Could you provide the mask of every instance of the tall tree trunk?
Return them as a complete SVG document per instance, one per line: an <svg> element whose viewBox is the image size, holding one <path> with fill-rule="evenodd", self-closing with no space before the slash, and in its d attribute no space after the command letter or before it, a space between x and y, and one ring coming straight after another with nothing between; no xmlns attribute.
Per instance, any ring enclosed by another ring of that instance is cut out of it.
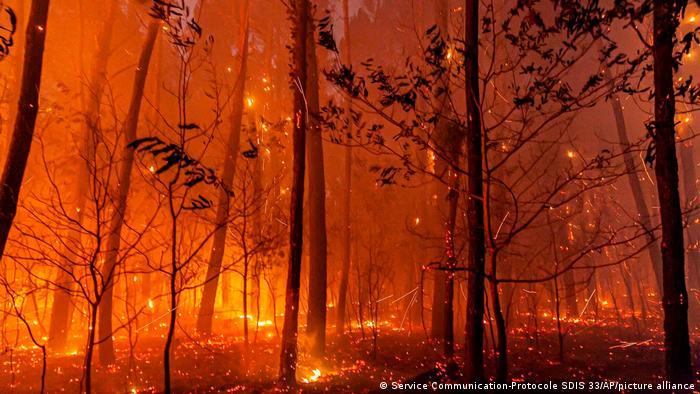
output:
<svg viewBox="0 0 700 394"><path fill-rule="evenodd" d="M293 173L290 208L290 216L289 263L285 299L285 309L280 360L279 380L283 384L289 386L294 385L297 366L297 346L298 324L299 295L301 271L303 224L303 209L305 158L305 144L307 124L306 99L303 89L307 86L307 47L308 23L310 13L308 0L295 0L292 4L294 8L291 17L293 25L292 34L294 38L293 55L293 70L291 84L294 96L293 137Z"/></svg>
<svg viewBox="0 0 700 394"><path fill-rule="evenodd" d="M483 351L484 281L485 257L485 239L482 160L482 131L480 105L478 63L479 2L475 0L465 0L465 47L467 127L467 133L468 198L467 210L469 231L468 244L468 274L467 289L468 295L466 317L465 359L465 378L470 382L484 380Z"/></svg>
<svg viewBox="0 0 700 394"><path fill-rule="evenodd" d="M307 195L309 212L309 255L310 259L307 328L307 333L311 340L311 354L317 357L323 356L325 349L325 345L327 286L327 236L326 232L325 181L322 131L318 121L319 111L319 87L317 61L314 38L314 23L309 17L307 39L307 65L308 75L306 93L309 114L308 125L307 152L307 163L309 174L309 191Z"/></svg>
<svg viewBox="0 0 700 394"><path fill-rule="evenodd" d="M33 0L27 22L25 51L23 65L21 88L14 128L9 146L0 184L0 258L2 257L17 208L17 204L24 174L30 151L39 105L39 97L49 5L49 0Z"/></svg>
<svg viewBox="0 0 700 394"><path fill-rule="evenodd" d="M220 188L218 199L219 203L217 209L216 223L217 227L213 236L212 249L210 255L197 323L197 330L201 333L207 335L211 333L215 303L221 267L226 245L226 237L228 225L230 198L226 190ZM243 113L245 82L247 75L249 20L248 16L249 0L241 2L240 17L239 48L241 48L241 58L234 92L229 135L227 143L227 150L224 165L223 178L228 190L233 190L232 186L235 175L236 163L240 148L240 141Z"/></svg>
<svg viewBox="0 0 700 394"><path fill-rule="evenodd" d="M619 142L625 152L623 156L626 170L628 174L628 180L637 210L639 223L646 233L646 239L649 244L647 250L649 255L651 267L655 277L657 288L660 293L663 287L661 253L658 243L654 239L650 215L644 195L642 187L638 177L633 155L629 151L632 147L627 132L623 110L618 97L615 94L610 101L615 119Z"/></svg>
<svg viewBox="0 0 700 394"><path fill-rule="evenodd" d="M73 181L74 190L71 196L73 207L67 213L75 223L82 224L85 211L85 201L90 189L90 185L92 178L91 166L94 166L95 148L100 101L106 76L106 70L111 40L111 28L113 24L113 15L109 15L107 22L101 30L97 40L97 51L91 75L88 81L88 100L85 99L85 86L80 84L80 102L84 112L79 137L78 151L74 158L77 163L77 174ZM56 351L61 351L65 350L74 310L71 300L71 293L76 284L71 276L72 264L66 260L66 269L57 269L56 287L53 292L54 294L51 312L49 339L49 347ZM84 2L80 0L78 4L79 28L79 71L81 76L85 74L84 66L85 42L83 8ZM70 228L66 237L69 245L81 245L81 235L78 228ZM64 255L70 254L70 247L67 247ZM113 3L110 12L116 11Z"/></svg>
<svg viewBox="0 0 700 394"><path fill-rule="evenodd" d="M98 310L98 337L101 342L99 346L99 359L102 364L111 364L115 360L112 336L113 278L116 268L121 242L121 233L127 208L128 197L131 180L131 175L134 159L134 150L125 146L136 139L140 110L151 58L160 26L157 21L153 21L149 24L146 37L141 52L135 74L130 104L122 130L123 140L122 158L118 168L118 188L115 200L114 212L110 220L109 230L105 255L105 263L102 269L102 276L105 281L105 291Z"/></svg>
<svg viewBox="0 0 700 394"><path fill-rule="evenodd" d="M448 278L449 274L444 270L436 270L434 276L433 297L431 319L431 337L442 340L446 356L449 349L454 347L451 342L448 346L448 336L453 337L453 333L448 333L448 328L446 320L446 313L453 313L452 301L447 301L447 282L453 283L453 278ZM444 225L443 231L445 236L444 253L441 257L454 258L454 228L456 216L452 217L452 206L459 198L455 189L453 198L450 186L444 187L443 181L437 183L438 211L445 206L440 201L447 201L447 209L446 218L439 211L438 215ZM435 129L437 149L442 153L452 150L450 142L451 127L444 117L444 112L448 96L449 83L442 79L436 89L443 90L441 101L439 99L438 120ZM443 39L447 41L448 27L448 5L446 0L437 0L434 5L436 24ZM436 157L435 172L441 179L446 173L450 183L450 165L455 163L449 163L442 159ZM448 266L453 261L447 261ZM454 295L452 289L450 295ZM441 197L444 192L445 198ZM448 155L451 159L453 155Z"/></svg>
<svg viewBox="0 0 700 394"><path fill-rule="evenodd" d="M343 215L343 253L342 260L341 279L339 288L337 308L336 335L343 335L344 333L347 309L347 296L349 285L349 278L352 248L351 247L351 239L352 233L351 229L352 175L352 149L349 143L345 148L344 169L345 180L344 187L344 195L342 215ZM343 0L343 11L344 35L346 46L346 65L352 65L349 8L348 0ZM348 114L352 109L352 100L348 98L347 105Z"/></svg>
<svg viewBox="0 0 700 394"><path fill-rule="evenodd" d="M693 370L691 364L688 325L688 298L685 281L683 231L678 184L678 167L676 158L674 120L675 114L675 99L673 82L674 64L674 41L681 1L654 0L653 20L654 42L653 50L654 66L654 117L653 138L656 153L655 166L662 227L663 296L665 347L665 364L667 379L673 382L684 382L691 383L693 379Z"/></svg>

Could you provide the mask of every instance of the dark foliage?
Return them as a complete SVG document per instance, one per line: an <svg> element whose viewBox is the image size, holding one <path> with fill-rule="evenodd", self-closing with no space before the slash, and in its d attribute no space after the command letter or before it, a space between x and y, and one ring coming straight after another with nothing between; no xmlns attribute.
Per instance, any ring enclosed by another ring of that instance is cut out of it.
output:
<svg viewBox="0 0 700 394"><path fill-rule="evenodd" d="M200 184L212 186L216 188L222 188L229 196L233 196L233 192L228 188L220 178L216 176L215 170L202 164L188 154L178 145L164 142L159 137L144 137L131 142L128 147L135 150L140 153L148 153L161 163L153 172L157 175L165 173L171 170L183 171L185 177L181 184L187 188L191 188ZM211 207L211 201L200 195L190 203L193 203L188 209L201 209Z"/></svg>
<svg viewBox="0 0 700 394"><path fill-rule="evenodd" d="M13 38L16 31L17 23L17 19L14 11L8 6L4 7L5 20L0 20L0 61L1 61L10 54L10 48L14 45Z"/></svg>

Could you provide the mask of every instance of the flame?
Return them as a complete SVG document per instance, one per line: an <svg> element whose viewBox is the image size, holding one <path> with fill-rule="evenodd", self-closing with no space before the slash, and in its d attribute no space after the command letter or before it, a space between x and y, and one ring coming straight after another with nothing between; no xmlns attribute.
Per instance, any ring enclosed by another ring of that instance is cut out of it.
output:
<svg viewBox="0 0 700 394"><path fill-rule="evenodd" d="M320 369L313 369L312 371L312 375L311 375L307 378L302 378L302 381L305 383L310 383L315 382L321 377L321 373Z"/></svg>
<svg viewBox="0 0 700 394"><path fill-rule="evenodd" d="M270 320L262 320L256 323L258 327L270 326L274 323Z"/></svg>

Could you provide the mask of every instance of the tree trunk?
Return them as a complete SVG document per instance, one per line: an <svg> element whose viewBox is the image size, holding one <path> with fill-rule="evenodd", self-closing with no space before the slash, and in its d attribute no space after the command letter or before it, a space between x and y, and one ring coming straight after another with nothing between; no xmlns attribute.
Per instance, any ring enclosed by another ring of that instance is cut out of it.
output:
<svg viewBox="0 0 700 394"><path fill-rule="evenodd" d="M672 382L682 382L691 383L693 379L693 370L691 364L688 327L688 298L685 282L683 228L678 187L678 167L676 158L674 121L675 113L675 99L673 82L674 56L674 39L678 21L677 2L654 0L653 20L654 42L653 50L654 66L654 116L653 139L656 153L655 162L655 170L660 208L662 231L661 249L663 268L663 296L665 347L665 364L667 379Z"/></svg>
<svg viewBox="0 0 700 394"><path fill-rule="evenodd" d="M99 306L98 315L98 337L101 342L99 346L99 357L102 364L112 364L115 358L112 338L113 278L119 255L121 240L121 232L126 212L131 179L130 178L134 160L134 150L125 146L136 139L140 110L151 57L160 26L157 21L153 21L149 24L147 34L141 52L135 74L129 109L124 124L122 132L124 138L122 142L124 146L118 170L118 187L114 210L110 222L105 257L105 263L102 269L102 276L105 281L103 299Z"/></svg>
<svg viewBox="0 0 700 394"><path fill-rule="evenodd" d="M454 355L454 279L456 271L457 262L455 252L454 237L456 225L457 211L457 207L459 198L457 177L454 173L454 181L449 189L447 197L449 205L448 219L446 223L445 236L447 264L447 270L444 276L445 284L445 288L443 304L443 317L444 321L443 326L444 355L450 360Z"/></svg>
<svg viewBox="0 0 700 394"><path fill-rule="evenodd" d="M654 236L651 231L652 227L649 210L646 202L641 184L638 177L633 155L629 151L632 147L628 137L624 115L618 96L613 96L610 101L615 118L619 142L625 152L623 156L626 170L628 174L628 180L638 214L639 223L646 233L646 239L649 244L647 249L649 256L652 269L656 280L657 288L660 293L663 287L661 254L658 243L654 240Z"/></svg>
<svg viewBox="0 0 700 394"><path fill-rule="evenodd" d="M68 211L75 223L82 223L86 209L84 205L90 189L91 169L95 164L95 148L99 132L100 104L107 78L107 68L117 7L116 3L111 1L107 18L97 38L97 50L93 67L88 84L88 96L87 103L84 107L84 121L81 126L80 143L79 152L76 156L78 167L77 175L74 179L74 210ZM74 288L74 281L66 271L59 269L57 273L57 283L61 285L54 290L54 298L50 323L50 347L59 351L65 350L69 328L72 322L73 307L70 291L65 290ZM81 244L81 235L79 229L71 228L67 236L74 244ZM83 27L81 21L80 46L80 71L83 75ZM84 89L81 84L81 103L84 96ZM71 263L67 261L66 268L71 269ZM69 255L71 251L66 251L63 255ZM82 2L79 2L82 12Z"/></svg>
<svg viewBox="0 0 700 394"><path fill-rule="evenodd" d="M475 0L465 0L465 46L467 126L467 132L468 200L467 210L469 231L468 244L468 272L467 289L468 294L466 318L465 359L465 377L468 382L484 381L483 350L484 280L485 256L485 240L482 159L482 131L480 105L478 63L479 2Z"/></svg>
<svg viewBox="0 0 700 394"><path fill-rule="evenodd" d="M219 277L226 244L227 227L229 212L229 196L226 189L220 188L219 192L216 222L217 227L213 236L212 249L210 255L197 323L197 330L202 334L209 335L212 330L212 324ZM229 136L222 180L227 185L227 189L232 190L233 181L235 176L236 163L240 148L240 138L242 125L245 85L245 80L247 76L248 45L249 24L248 15L249 1L247 0L241 3L240 38L241 57L237 79L234 92Z"/></svg>
<svg viewBox="0 0 700 394"><path fill-rule="evenodd" d="M86 346L83 371L83 381L81 381L81 388L83 383L85 387L85 393L90 394L92 389L92 365L95 343L95 325L97 310L97 305L93 304L90 304L89 317L88 336Z"/></svg>
<svg viewBox="0 0 700 394"><path fill-rule="evenodd" d="M0 257L2 257L16 211L23 178L30 151L39 105L39 97L49 5L49 0L33 0L31 7L26 32L26 38L21 87L15 123L0 183Z"/></svg>
<svg viewBox="0 0 700 394"><path fill-rule="evenodd" d="M343 335L344 332L347 309L347 296L349 284L349 277L352 251L351 246L351 220L352 166L352 149L349 143L345 148L344 171L345 176L343 210L342 212L343 218L343 249L341 277L338 296L336 330L336 335ZM348 0L343 0L343 8L344 36L346 44L346 64L351 65L352 59L351 54L349 8ZM352 100L348 98L347 105L348 114L352 108Z"/></svg>
<svg viewBox="0 0 700 394"><path fill-rule="evenodd" d="M576 295L576 280L575 275L573 270L569 269L563 273L564 290L566 306L566 317L570 319L576 318L579 314L578 305Z"/></svg>
<svg viewBox="0 0 700 394"><path fill-rule="evenodd" d="M431 319L431 336L436 339L443 340L444 352L446 356L449 349L453 347L453 332L448 333L446 313L453 313L452 297L454 293L453 289L447 290L448 283L453 283L453 277L448 277L449 273L444 270L435 270ZM443 182L438 182L436 193L439 197L437 208L444 206L439 201L447 201L447 218L443 217L442 212L437 212L444 225L443 231L445 238L444 258L454 259L454 231L456 216L452 215L453 202L458 201L458 195L456 189L453 196L450 186L444 187ZM453 150L450 145L450 137L451 129L443 114L448 96L449 82L441 80L437 89L444 91L437 110L438 114L438 121L435 128L437 149L442 153ZM443 39L447 40L448 24L448 5L446 0L435 1L435 22ZM438 177L442 178L449 170L451 164L442 159L437 158L435 165L435 172ZM448 292L449 290L451 298L448 302ZM448 346L448 336L452 338ZM453 261L447 261L448 267ZM441 198L444 192L445 198ZM448 155L451 159L453 155Z"/></svg>
<svg viewBox="0 0 700 394"><path fill-rule="evenodd" d="M325 349L325 343L327 287L327 244L325 199L326 195L325 184L322 130L318 121L319 111L319 86L317 64L314 37L314 22L309 17L307 39L307 64L308 76L306 88L306 95L309 114L308 124L307 153L307 163L309 174L309 191L307 195L309 212L309 255L310 259L307 328L307 334L311 340L311 354L317 357L323 356Z"/></svg>
<svg viewBox="0 0 700 394"><path fill-rule="evenodd" d="M116 3L112 2L106 20L98 36L97 43L98 47L89 84L87 104L85 110L85 120L82 126L83 152L84 157L80 158L80 165L76 182L77 187L76 194L76 222L81 223L85 210L83 206L88 192L91 168L94 162L95 144L99 136L100 107L105 85L107 81L107 69L117 9ZM53 308L58 312L52 314L51 326L52 330L59 330L50 335L56 347L61 349L66 341L64 337L67 333L70 324L71 306L70 295L62 289L56 289ZM58 275L65 281L65 286L71 286L72 280L61 270ZM75 238L76 242L80 242L80 234L74 232L69 236Z"/></svg>
<svg viewBox="0 0 700 394"><path fill-rule="evenodd" d="M498 281L494 279L490 281L490 285L492 306L497 333L497 344L493 344L497 354L496 367L496 382L503 383L507 382L508 369L507 346L507 338L506 323L502 309L500 298ZM490 253L490 261L491 271L494 275L497 271L498 252L495 250Z"/></svg>
<svg viewBox="0 0 700 394"><path fill-rule="evenodd" d="M280 383L287 386L294 385L297 366L297 346L298 324L299 295L301 271L303 223L303 205L305 162L305 144L307 123L306 100L303 87L307 86L307 41L309 13L309 0L295 0L293 4L294 8L292 17L293 21L292 35L294 39L293 56L293 72L291 84L294 96L293 137L293 173L290 208L290 218L289 263L285 299L285 310L281 349L279 377Z"/></svg>

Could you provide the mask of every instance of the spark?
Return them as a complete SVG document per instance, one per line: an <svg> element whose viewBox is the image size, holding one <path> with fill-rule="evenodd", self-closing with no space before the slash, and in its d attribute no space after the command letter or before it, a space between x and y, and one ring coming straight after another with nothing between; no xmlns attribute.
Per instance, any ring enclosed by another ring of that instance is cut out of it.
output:
<svg viewBox="0 0 700 394"><path fill-rule="evenodd" d="M591 294L588 298L584 307L579 315L579 318L581 318L585 312L591 300L596 292L597 289L594 289Z"/></svg>
<svg viewBox="0 0 700 394"><path fill-rule="evenodd" d="M375 301L377 302L374 303L379 303L383 301L392 297L394 295L392 294Z"/></svg>
<svg viewBox="0 0 700 394"><path fill-rule="evenodd" d="M155 322L170 314L170 313L176 309L177 309L177 305L176 307L171 309L163 314L152 320L143 326L135 330L135 332L137 332L145 328Z"/></svg>
<svg viewBox="0 0 700 394"><path fill-rule="evenodd" d="M405 311L401 321L399 329L401 330L402 329L409 310L413 306L416 301L418 293L417 291L420 287L418 286L413 290L412 291L413 295ZM398 299L394 301L394 302L398 301ZM399 298L400 299L404 297Z"/></svg>
<svg viewBox="0 0 700 394"><path fill-rule="evenodd" d="M499 226L495 235L494 239L497 239L501 229L506 220L509 215L509 210L504 216Z"/></svg>
<svg viewBox="0 0 700 394"><path fill-rule="evenodd" d="M620 344L609 347L609 349L610 349L623 348L621 349L627 348L638 345L640 345L648 343L652 341L652 339L648 339L648 340L637 342L630 342L622 341Z"/></svg>

